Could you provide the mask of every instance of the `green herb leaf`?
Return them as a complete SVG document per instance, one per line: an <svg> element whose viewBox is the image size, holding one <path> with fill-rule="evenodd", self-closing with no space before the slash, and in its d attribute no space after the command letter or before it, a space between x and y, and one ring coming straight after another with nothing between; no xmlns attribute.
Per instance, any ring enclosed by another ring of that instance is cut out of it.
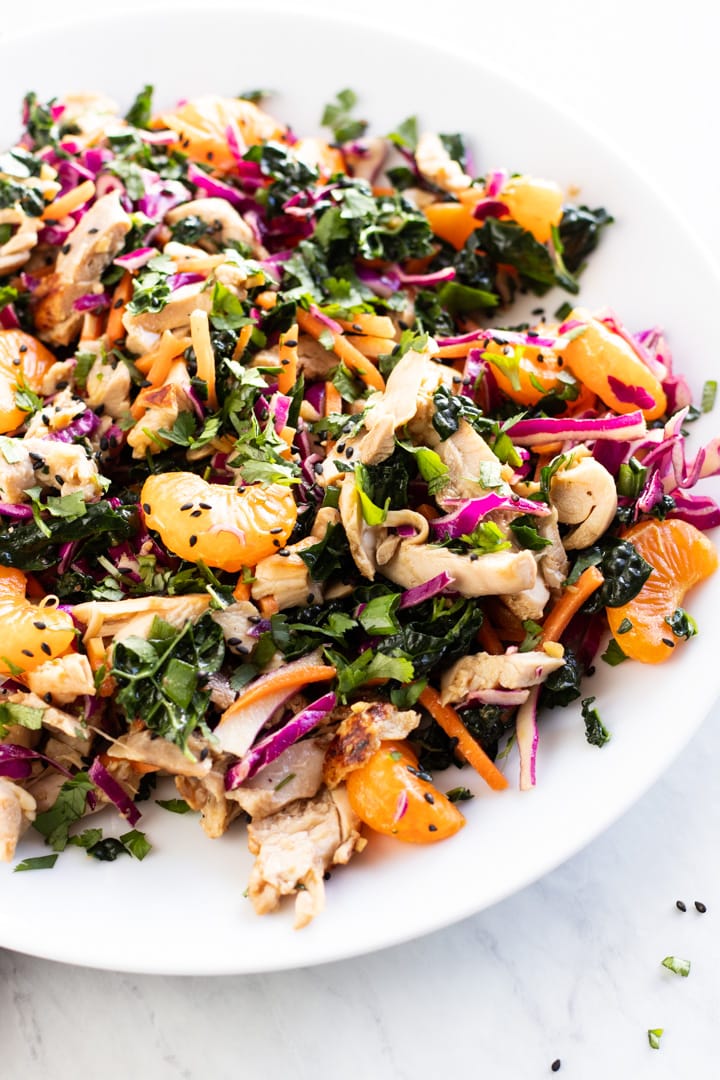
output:
<svg viewBox="0 0 720 1080"><path fill-rule="evenodd" d="M193 810L185 800L177 798L165 800L155 800L156 804L167 811L177 814L184 814L193 812Z"/></svg>
<svg viewBox="0 0 720 1080"><path fill-rule="evenodd" d="M419 137L418 132L418 121L417 116L410 116L400 123L395 130L387 135L388 140L398 147L414 152L416 149Z"/></svg>
<svg viewBox="0 0 720 1080"><path fill-rule="evenodd" d="M373 500L369 493L370 483L367 467L359 462L355 468L355 486L360 499L363 518L368 525L375 526L383 524L386 519L391 500L387 497L383 507L378 506Z"/></svg>
<svg viewBox="0 0 720 1080"><path fill-rule="evenodd" d="M144 833L135 829L119 836L120 843L122 843L126 851L134 858L141 861L145 858L152 848Z"/></svg>
<svg viewBox="0 0 720 1080"><path fill-rule="evenodd" d="M344 89L337 94L336 99L325 106L321 121L322 125L332 129L334 140L338 143L348 142L359 137L366 131L367 121L355 119L351 116L351 112L357 103L357 95L350 89Z"/></svg>
<svg viewBox="0 0 720 1080"><path fill-rule="evenodd" d="M471 547L473 551L481 555L510 549L511 545L506 536L495 522L488 521L479 523L471 533L462 535L460 539Z"/></svg>
<svg viewBox="0 0 720 1080"><path fill-rule="evenodd" d="M459 786L446 791L446 796L450 802L454 803L471 800L474 796L467 787Z"/></svg>
<svg viewBox="0 0 720 1080"><path fill-rule="evenodd" d="M542 638L543 628L537 622L528 619L522 622L522 626L525 633L525 637L519 647L519 652L525 652L534 650Z"/></svg>
<svg viewBox="0 0 720 1080"><path fill-rule="evenodd" d="M145 129L149 128L152 115L152 102L154 87L150 84L146 84L139 92L125 117L126 121L131 125L137 128Z"/></svg>
<svg viewBox="0 0 720 1080"><path fill-rule="evenodd" d="M675 636L687 640L699 633L696 621L682 608L676 608L672 615L664 617L664 622L669 626Z"/></svg>
<svg viewBox="0 0 720 1080"><path fill-rule="evenodd" d="M30 730L40 730L45 710L8 702L3 702L0 706L0 738L4 738L7 734L10 726L17 725L24 727Z"/></svg>
<svg viewBox="0 0 720 1080"><path fill-rule="evenodd" d="M707 380L704 384L702 392L701 403L701 410L704 414L710 412L714 408L717 392L718 383L714 380Z"/></svg>
<svg viewBox="0 0 720 1080"><path fill-rule="evenodd" d="M85 772L79 772L71 779L64 782L51 808L37 815L33 827L45 838L47 843L56 851L63 851L69 842L69 828L84 816L86 809L87 795L95 788Z"/></svg>
<svg viewBox="0 0 720 1080"><path fill-rule="evenodd" d="M628 658L615 638L611 637L608 642L605 652L601 654L601 659L611 667L617 666Z"/></svg>
<svg viewBox="0 0 720 1080"><path fill-rule="evenodd" d="M662 965L675 974L684 977L688 977L691 969L691 961L671 955L666 957L661 961Z"/></svg>
<svg viewBox="0 0 720 1080"><path fill-rule="evenodd" d="M660 1040L664 1032L663 1028L658 1028L656 1029L648 1029L648 1038L649 1044L652 1049L660 1049Z"/></svg>
<svg viewBox="0 0 720 1080"><path fill-rule="evenodd" d="M606 744L611 738L610 734L604 726L596 709L592 707L596 699L593 695L582 700L581 704L582 712L582 716L585 723L586 737L589 744L601 747Z"/></svg>
<svg viewBox="0 0 720 1080"><path fill-rule="evenodd" d="M69 837L68 842L69 845L77 846L88 850L102 840L102 829L98 828L89 828L77 835Z"/></svg>
<svg viewBox="0 0 720 1080"><path fill-rule="evenodd" d="M398 592L375 597L368 602L358 616L358 620L369 635L384 635L396 633L400 626L394 615L398 609L401 597Z"/></svg>
<svg viewBox="0 0 720 1080"><path fill-rule="evenodd" d="M22 861L14 867L14 872L28 871L33 870L49 869L53 868L58 858L58 854L50 854L44 856L29 858Z"/></svg>

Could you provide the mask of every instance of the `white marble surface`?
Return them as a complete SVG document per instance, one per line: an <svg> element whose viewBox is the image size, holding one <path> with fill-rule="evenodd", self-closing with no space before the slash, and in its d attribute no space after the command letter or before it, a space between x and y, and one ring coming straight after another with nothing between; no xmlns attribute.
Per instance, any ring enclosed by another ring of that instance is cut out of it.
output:
<svg viewBox="0 0 720 1080"><path fill-rule="evenodd" d="M439 1074L512 1080L547 1076L554 1058L562 1059L560 1077L593 1080L613 1074L623 1080L714 1080L718 1075L717 1029L720 1012L720 856L720 803L716 763L720 754L720 706L666 776L614 827L573 860L524 892L444 932L362 959L276 975L235 978L162 978L93 972L0 951L0 1075L10 1080L73 1079L203 1080L207 1077L323 1078L340 1071L349 1078L416 1078ZM360 12L346 0L303 0L305 9L341 11L472 51L568 108L611 139L669 197L710 248L720 245L717 109L719 82L716 55L720 16L700 0L677 5L605 1L601 6L558 0L539 4L518 0L511 7L458 0L451 6L365 0ZM93 12L95 0L36 1L5 12L1 33L45 20ZM692 960L690 977L682 980L659 966L669 952ZM649 1050L646 1032L665 1027L660 1051ZM696 898L709 906L703 916L692 907ZM677 898L689 906L684 915L674 907Z"/></svg>

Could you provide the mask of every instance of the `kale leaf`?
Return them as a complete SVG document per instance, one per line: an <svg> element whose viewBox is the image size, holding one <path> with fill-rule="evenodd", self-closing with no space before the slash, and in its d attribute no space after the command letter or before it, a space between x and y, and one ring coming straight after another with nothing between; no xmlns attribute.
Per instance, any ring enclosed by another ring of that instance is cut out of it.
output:
<svg viewBox="0 0 720 1080"><path fill-rule="evenodd" d="M109 548L131 538L137 530L137 510L135 505L113 506L107 499L88 505L80 518L52 517L43 522L44 531L40 529L34 520L0 529L0 565L36 572L44 570L56 565L58 561L57 546L72 542L80 544L75 556L104 552Z"/></svg>

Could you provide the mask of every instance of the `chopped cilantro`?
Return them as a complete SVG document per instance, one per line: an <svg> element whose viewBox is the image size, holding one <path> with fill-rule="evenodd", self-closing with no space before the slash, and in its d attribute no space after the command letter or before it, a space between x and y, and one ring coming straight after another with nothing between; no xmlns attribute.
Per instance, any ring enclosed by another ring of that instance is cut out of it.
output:
<svg viewBox="0 0 720 1080"><path fill-rule="evenodd" d="M610 734L604 726L596 709L592 707L596 697L592 696L582 700L581 704L582 712L582 716L585 723L586 737L589 744L601 747L606 744L611 738Z"/></svg>
<svg viewBox="0 0 720 1080"><path fill-rule="evenodd" d="M14 868L14 872L29 871L34 870L49 869L53 868L58 858L58 853L26 859L17 864Z"/></svg>
<svg viewBox="0 0 720 1080"><path fill-rule="evenodd" d="M336 99L325 106L321 121L322 125L331 128L336 143L347 142L362 136L367 128L367 121L355 119L350 115L357 102L357 95L350 89L343 89L336 95Z"/></svg>
<svg viewBox="0 0 720 1080"><path fill-rule="evenodd" d="M691 969L691 961L671 955L664 958L661 962L663 966L675 974L684 977L688 977Z"/></svg>

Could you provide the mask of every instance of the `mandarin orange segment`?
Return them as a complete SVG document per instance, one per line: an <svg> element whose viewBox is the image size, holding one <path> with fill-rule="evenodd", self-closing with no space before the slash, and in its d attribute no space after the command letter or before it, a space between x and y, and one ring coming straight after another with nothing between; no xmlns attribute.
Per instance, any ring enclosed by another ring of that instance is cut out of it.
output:
<svg viewBox="0 0 720 1080"><path fill-rule="evenodd" d="M550 240L552 227L560 224L563 212L563 192L555 182L539 179L525 175L509 178L502 188L498 198L507 205L511 218L524 229L530 232L539 243L546 243Z"/></svg>
<svg viewBox="0 0 720 1080"><path fill-rule="evenodd" d="M465 819L454 804L431 783L417 775L418 759L407 744L400 741L385 741L366 763L348 775L346 783L348 797L353 809L363 822L376 831L408 843L424 844L437 842L453 835L465 825Z"/></svg>
<svg viewBox="0 0 720 1080"><path fill-rule="evenodd" d="M603 323L593 318L584 309L576 309L568 317L588 324L586 329L569 343L562 352L569 369L580 381L591 389L605 404L618 413L625 414L640 408L648 422L664 415L667 409L666 395L659 381L626 341Z"/></svg>
<svg viewBox="0 0 720 1080"><path fill-rule="evenodd" d="M69 651L75 638L75 629L71 614L49 605L31 603L25 596L27 583L26 576L17 569L0 567L0 624L2 628L0 635L0 674L6 675L24 671L31 671L47 661L63 655Z"/></svg>
<svg viewBox="0 0 720 1080"><path fill-rule="evenodd" d="M209 566L232 572L254 566L262 559L275 553L286 545L296 522L297 508L292 492L288 487L277 484L250 486L239 492L234 486L210 484L196 474L185 472L151 475L143 484L141 500L147 526L158 532L168 550L190 562L203 561Z"/></svg>
<svg viewBox="0 0 720 1080"><path fill-rule="evenodd" d="M484 358L490 362L493 376L501 392L517 403L528 406L537 404L545 396L561 389L567 384L563 381L564 361L551 352L529 347L519 347L512 356L502 352L500 346L491 344L484 353Z"/></svg>
<svg viewBox="0 0 720 1080"><path fill-rule="evenodd" d="M627 656L646 663L659 663L671 656L683 639L675 636L666 620L682 605L686 593L695 585L714 573L718 565L718 556L714 546L707 536L692 525L676 518L663 521L650 520L641 522L627 530L623 538L631 542L643 558L653 566L653 570L637 596L627 604L606 609L610 629L617 643Z"/></svg>
<svg viewBox="0 0 720 1080"><path fill-rule="evenodd" d="M17 329L0 330L0 434L6 434L19 428L27 417L27 413L15 405L15 393L19 383L25 382L32 390L39 391L46 373L55 361L53 354L33 336Z"/></svg>
<svg viewBox="0 0 720 1080"><path fill-rule="evenodd" d="M240 152L243 152L242 142L249 146L268 140L284 138L285 130L276 120L249 101L206 95L183 104L154 118L152 127L167 128L177 133L178 140L175 148L180 150L194 161L210 163L216 171L231 172L235 165L235 157L228 142L228 127L234 128L239 136Z"/></svg>

